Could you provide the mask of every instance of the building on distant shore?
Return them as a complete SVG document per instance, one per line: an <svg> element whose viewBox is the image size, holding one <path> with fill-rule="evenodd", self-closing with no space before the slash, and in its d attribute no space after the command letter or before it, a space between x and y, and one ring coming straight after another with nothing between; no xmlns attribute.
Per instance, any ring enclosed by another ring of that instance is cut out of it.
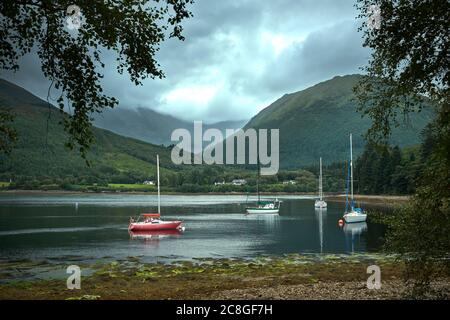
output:
<svg viewBox="0 0 450 320"><path fill-rule="evenodd" d="M297 182L294 180L285 180L287 181L283 181L283 185L295 185Z"/></svg>
<svg viewBox="0 0 450 320"><path fill-rule="evenodd" d="M232 184L238 186L244 185L248 182L244 179L234 179L232 182Z"/></svg>
<svg viewBox="0 0 450 320"><path fill-rule="evenodd" d="M214 184L215 186L220 185L224 185L227 183L224 181L220 182L215 182Z"/></svg>
<svg viewBox="0 0 450 320"><path fill-rule="evenodd" d="M147 180L142 183L145 185L155 185L155 182L150 180Z"/></svg>

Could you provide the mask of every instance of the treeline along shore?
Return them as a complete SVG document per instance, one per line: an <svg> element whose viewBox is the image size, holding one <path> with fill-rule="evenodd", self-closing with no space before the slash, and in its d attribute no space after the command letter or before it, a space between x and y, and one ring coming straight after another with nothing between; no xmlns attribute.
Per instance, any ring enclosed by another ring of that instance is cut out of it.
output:
<svg viewBox="0 0 450 320"><path fill-rule="evenodd" d="M398 148L386 149L384 156L377 158L371 147L367 147L367 150L355 164L355 193L369 195L408 195L414 193L414 182L422 168L420 164L420 157L413 156L418 152L417 148L409 149L402 154ZM233 193L238 194L257 193L257 169L246 168L242 167L210 166L205 165L196 167L187 167L179 171L168 170L163 167L161 178L161 191L165 193L192 194L220 194ZM156 177L150 172L147 176L123 177L111 177L102 175L100 170L85 178L80 179L72 174L55 177L43 177L0 174L0 191L25 190L32 190L50 192L120 192L149 193L156 192ZM274 176L261 176L259 180L259 191L272 194L315 194L318 189L318 165L299 169L281 170ZM326 195L337 195L345 192L347 177L347 162L339 162L324 167L323 189ZM383 172L383 175L375 175L374 172ZM365 198L370 203L375 199Z"/></svg>

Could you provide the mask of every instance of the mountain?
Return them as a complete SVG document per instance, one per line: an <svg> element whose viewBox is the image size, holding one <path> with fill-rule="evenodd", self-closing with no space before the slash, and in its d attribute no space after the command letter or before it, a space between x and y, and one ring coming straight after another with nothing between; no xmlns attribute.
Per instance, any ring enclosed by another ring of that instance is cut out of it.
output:
<svg viewBox="0 0 450 320"><path fill-rule="evenodd" d="M191 136L193 136L193 122L181 120L172 116L160 113L147 108L128 109L120 108L106 110L100 114L94 115L94 121L95 125L101 128L109 130L121 135L130 137L151 143L161 145L169 145L177 143L171 141L171 134L175 129L182 128L186 129L191 132ZM224 135L226 129L238 129L243 127L247 122L247 120L239 121L225 121L209 124L203 123L203 129L215 128L221 130Z"/></svg>
<svg viewBox="0 0 450 320"><path fill-rule="evenodd" d="M357 112L357 103L354 99L353 88L360 79L361 75L349 75L345 76L337 76L332 79L318 84L299 92L284 95L250 120L243 128L268 129L280 129L280 167L285 168L302 167L318 163L319 156L323 158L326 164L339 161L343 161L349 158L349 144L348 139L349 133L353 133L353 142L355 158L363 151L364 143L363 136L371 124L371 120ZM419 143L421 130L429 123L433 116L432 108L427 108L418 114L411 114L408 123L394 130L390 142L401 147L413 145Z"/></svg>
<svg viewBox="0 0 450 320"><path fill-rule="evenodd" d="M114 183L129 183L154 178L156 153L161 155L162 179L176 179L172 173L193 170L188 166L175 166L170 159L170 148L151 144L134 138L124 137L107 130L93 127L94 136L96 141L88 155L92 167L88 167L76 151L70 152L64 146L68 137L60 123L66 115L46 102L20 87L0 79L0 109L10 109L15 116L14 126L18 132L19 141L10 156L0 155L0 181L27 179L32 184L35 180L41 183L75 183L88 184L103 181ZM353 132L355 159L362 152L364 145L362 136L370 125L370 119L362 119L360 114L356 112L357 105L353 98L352 89L359 79L358 75L336 77L299 92L285 95L254 117L245 125L245 129L250 128L280 129L280 164L283 169L303 167L317 163L319 157L323 157L325 164L348 159L348 133ZM391 142L402 147L416 144L420 141L419 132L433 118L433 112L427 108L421 114L411 115L409 125L395 129ZM181 125L185 122L165 117L167 124L160 120L161 128ZM186 178L186 181L194 181L200 173L193 171L192 176ZM142 109L150 115L153 111ZM221 123L225 128L228 123Z"/></svg>
<svg viewBox="0 0 450 320"><path fill-rule="evenodd" d="M18 132L18 143L10 156L0 155L0 181L8 181L24 177L52 181L56 178L61 179L83 181L98 181L102 179L107 179L111 182L129 183L155 176L156 153L160 155L161 159L162 173L180 169L170 160L170 150L165 147L153 145L139 140L121 136L107 130L93 127L95 143L88 155L92 167L87 167L84 160L78 155L77 151L70 152L64 145L67 140L67 135L63 129L61 122L66 115L60 112L60 110L44 101L22 88L9 82L0 79L0 109L8 109L16 116L13 125Z"/></svg>

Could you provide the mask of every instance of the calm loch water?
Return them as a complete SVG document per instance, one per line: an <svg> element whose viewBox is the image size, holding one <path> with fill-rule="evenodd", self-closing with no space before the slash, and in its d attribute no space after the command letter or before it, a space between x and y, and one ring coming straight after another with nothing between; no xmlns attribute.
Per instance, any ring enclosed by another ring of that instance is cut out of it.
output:
<svg viewBox="0 0 450 320"><path fill-rule="evenodd" d="M0 198L0 260L7 261L26 259L56 261L60 260L89 261L99 259L124 259L130 256L138 256L145 261L172 260L213 257L218 258L297 253L330 253L375 252L380 250L385 229L382 225L367 223L338 227L337 222L344 208L344 204L330 203L328 209L323 211L314 210L314 199L302 197L280 197L283 201L279 216L244 215L247 196L162 196L162 213L165 219L182 219L185 223L186 230L179 234L129 235L127 228L129 217L144 212L155 212L157 197L150 195L72 195L48 196L15 196L2 194Z"/></svg>

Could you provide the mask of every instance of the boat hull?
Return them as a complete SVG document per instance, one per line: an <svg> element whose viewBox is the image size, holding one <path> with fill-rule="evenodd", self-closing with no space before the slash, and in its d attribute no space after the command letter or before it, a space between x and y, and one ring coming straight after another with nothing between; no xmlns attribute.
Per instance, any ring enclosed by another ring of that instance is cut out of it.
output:
<svg viewBox="0 0 450 320"><path fill-rule="evenodd" d="M246 211L247 213L252 214L277 214L279 213L279 209L272 209L254 208L247 208Z"/></svg>
<svg viewBox="0 0 450 320"><path fill-rule="evenodd" d="M315 203L315 208L327 208L327 203L325 201L317 200Z"/></svg>
<svg viewBox="0 0 450 320"><path fill-rule="evenodd" d="M362 213L347 213L343 216L346 223L354 223L365 222L367 218L367 215Z"/></svg>
<svg viewBox="0 0 450 320"><path fill-rule="evenodd" d="M175 229L163 230L143 231L130 231L130 235L132 239L145 239L143 240L152 239L158 239L162 237L177 236L181 235L183 231L179 228Z"/></svg>
<svg viewBox="0 0 450 320"><path fill-rule="evenodd" d="M129 230L132 231L149 231L170 230L176 230L180 228L181 228L182 221L169 221L171 222L155 223L131 223L129 226Z"/></svg>

